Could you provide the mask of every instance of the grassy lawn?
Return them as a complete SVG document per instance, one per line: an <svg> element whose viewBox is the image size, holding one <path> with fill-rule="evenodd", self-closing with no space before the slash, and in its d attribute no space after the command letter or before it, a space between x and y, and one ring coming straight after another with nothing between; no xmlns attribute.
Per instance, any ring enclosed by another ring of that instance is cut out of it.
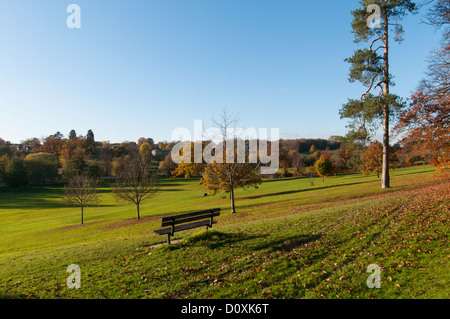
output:
<svg viewBox="0 0 450 319"><path fill-rule="evenodd" d="M435 182L432 177L433 167L423 166L392 171L392 189L380 190L380 181L374 176L365 177L359 174L335 176L322 182L321 178L314 179L314 185L306 178L265 181L257 190L240 191L236 193L237 214L229 214L229 199L222 195L203 197L205 191L198 180L168 179L161 181L161 192L141 209L142 220L136 221L134 207L117 205L106 186L101 190L102 198L101 206L85 209L85 225L79 225L80 213L77 208L67 207L61 199L62 188L25 189L15 192L0 188L0 298L449 298L448 229L450 182ZM183 241L175 245L149 249L150 245L163 242L166 238L152 233L159 225L161 216L216 207L224 209L217 225L207 233L197 230L175 233ZM374 263L381 267L381 289L369 289L366 284L367 267ZM71 263L81 266L81 289L67 289L67 268Z"/></svg>

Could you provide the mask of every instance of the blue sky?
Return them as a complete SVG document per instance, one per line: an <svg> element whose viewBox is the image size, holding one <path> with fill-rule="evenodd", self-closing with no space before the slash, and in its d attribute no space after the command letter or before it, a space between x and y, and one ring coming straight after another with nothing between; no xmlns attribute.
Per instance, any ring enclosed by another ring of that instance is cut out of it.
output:
<svg viewBox="0 0 450 319"><path fill-rule="evenodd" d="M112 142L135 141L140 137L152 137L156 141L169 140L174 129L184 127L193 131L194 120L203 120L206 126L211 123L211 117L225 108L239 115L241 128L280 128L281 138L327 138L332 135L345 135L347 121L339 119L339 110L348 98L359 98L364 91L362 87L348 82L348 64L343 61L359 46L354 44L350 25L352 18L350 11L360 6L358 0L326 1L279 0L95 0L42 0L38 1L4 0L0 2L0 115L0 138L16 142L32 137L42 138L59 131L67 135L72 128L82 135L92 128L97 140L108 140ZM431 50L438 47L441 35L431 27L420 23L423 12L404 20L405 42L391 46L391 72L395 77L394 93L408 98L423 76L426 65L425 60ZM68 29L66 8L71 2L81 6L81 29Z"/></svg>

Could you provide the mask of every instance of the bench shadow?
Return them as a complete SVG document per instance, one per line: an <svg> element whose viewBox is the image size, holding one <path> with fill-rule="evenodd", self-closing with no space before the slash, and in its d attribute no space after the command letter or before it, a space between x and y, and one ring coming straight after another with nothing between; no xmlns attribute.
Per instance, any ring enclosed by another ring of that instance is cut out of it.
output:
<svg viewBox="0 0 450 319"><path fill-rule="evenodd" d="M175 244L169 245L163 245L163 249L174 250L181 249L187 246L201 245L210 249L218 249L241 242L261 238L265 238L270 235L253 235L233 234L229 234L213 230L211 231L198 233L184 238L179 238L182 240L180 242Z"/></svg>
<svg viewBox="0 0 450 319"><path fill-rule="evenodd" d="M192 245L200 244L210 249L218 249L243 242L258 239L264 239L269 237L269 234L253 235L235 234L231 234L215 231L210 231L210 232L188 237L178 244L171 245L169 246L171 250L178 249ZM250 249L255 251L266 250L270 252L280 251L281 252L289 252L306 244L309 244L322 238L322 234L308 234L306 235L297 235L273 241L269 240L257 245L251 245Z"/></svg>
<svg viewBox="0 0 450 319"><path fill-rule="evenodd" d="M215 232L213 236L213 239L217 239L215 241L206 245L209 249L216 249L220 248L234 244L250 240L261 238L265 238L269 236L270 235L252 235L234 234L230 234L219 232Z"/></svg>

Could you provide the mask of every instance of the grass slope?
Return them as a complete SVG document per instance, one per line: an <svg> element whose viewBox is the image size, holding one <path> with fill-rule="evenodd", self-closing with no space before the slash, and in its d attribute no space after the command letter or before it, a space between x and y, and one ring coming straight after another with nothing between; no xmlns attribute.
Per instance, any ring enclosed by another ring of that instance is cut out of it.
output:
<svg viewBox="0 0 450 319"><path fill-rule="evenodd" d="M144 218L140 221L134 220L134 208L126 206L117 206L108 188L103 189L101 206L85 210L87 224L80 226L78 209L66 207L61 200L61 188L29 189L13 193L0 189L0 298L282 298L449 298L448 227L450 182L433 182L430 167L417 167L392 171L392 189L382 191L376 178L355 174L332 177L324 183L318 178L311 187L309 179L265 181L259 189L237 193L238 214L229 214L229 200L220 196L202 197L204 191L198 180L163 180L162 193L142 209ZM164 241L163 237L152 234L152 230L158 228L161 215L196 210L220 206L224 210L216 227L208 232L187 231L175 234L184 241L175 245L149 249L150 245ZM66 288L67 268L71 263L81 266L81 289L75 290ZM381 266L382 289L368 289L366 283L369 274L365 271L371 263Z"/></svg>

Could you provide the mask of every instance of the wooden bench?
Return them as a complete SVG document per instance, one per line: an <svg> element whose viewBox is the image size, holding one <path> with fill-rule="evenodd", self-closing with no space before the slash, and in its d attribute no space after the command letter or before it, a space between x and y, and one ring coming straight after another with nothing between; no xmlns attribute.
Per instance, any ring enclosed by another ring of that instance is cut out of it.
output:
<svg viewBox="0 0 450 319"><path fill-rule="evenodd" d="M184 214L171 216L162 218L162 223L161 227L166 227L153 231L159 235L167 235L167 242L170 246L170 237L174 235L175 232L186 230L199 227L206 226L207 229L217 223L217 222L212 219L220 215L220 208Z"/></svg>

